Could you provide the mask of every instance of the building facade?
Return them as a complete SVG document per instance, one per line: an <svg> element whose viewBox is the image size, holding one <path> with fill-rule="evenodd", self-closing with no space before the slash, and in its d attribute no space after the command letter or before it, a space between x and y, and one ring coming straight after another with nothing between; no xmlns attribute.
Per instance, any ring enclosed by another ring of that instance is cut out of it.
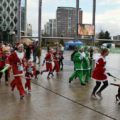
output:
<svg viewBox="0 0 120 120"><path fill-rule="evenodd" d="M57 24L56 19L49 19L49 22L46 23L44 27L45 31L44 30L44 34L48 36L55 37L57 34L57 26L56 22Z"/></svg>
<svg viewBox="0 0 120 120"><path fill-rule="evenodd" d="M15 31L17 30L18 14L18 0L0 0L0 30L3 31L7 31L7 30L11 31ZM25 31L26 27L26 0L21 0L21 5L22 3L21 10L21 30L24 31ZM24 2L24 7L23 5Z"/></svg>
<svg viewBox="0 0 120 120"><path fill-rule="evenodd" d="M76 29L77 31L76 26L76 8L70 7L58 7L56 12L57 26L57 36L61 36L74 37L76 36ZM82 24L82 15L83 13L81 9L79 9L78 16L78 25L79 23Z"/></svg>
<svg viewBox="0 0 120 120"><path fill-rule="evenodd" d="M117 36L113 36L113 40L120 40L120 35L115 35Z"/></svg>

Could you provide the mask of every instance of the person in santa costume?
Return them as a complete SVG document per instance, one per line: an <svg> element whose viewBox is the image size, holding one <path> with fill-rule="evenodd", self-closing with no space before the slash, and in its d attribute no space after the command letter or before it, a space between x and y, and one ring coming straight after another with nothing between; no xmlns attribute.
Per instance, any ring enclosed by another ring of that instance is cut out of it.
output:
<svg viewBox="0 0 120 120"><path fill-rule="evenodd" d="M1 70L4 68L5 64L5 58L4 60L5 57L3 53L3 44L4 43L0 42L0 70ZM2 77L2 72L0 72L0 82Z"/></svg>
<svg viewBox="0 0 120 120"><path fill-rule="evenodd" d="M102 93L101 95L102 92L108 85L107 75L105 66L106 64L106 60L105 59L107 55L108 57L109 51L107 48L103 48L101 51L101 53L100 57L96 60L96 64L94 69L92 73L92 79L96 81L96 84L94 88L93 89L91 97L94 99L97 99L96 95L100 97L101 99L102 97ZM103 84L101 87L102 82Z"/></svg>
<svg viewBox="0 0 120 120"><path fill-rule="evenodd" d="M24 99L23 98L25 94L25 93L22 82L22 78L24 74L24 67L25 55L23 51L24 47L23 48L23 44L19 44L18 42L17 46L17 50L16 50L8 57L7 61L6 66L2 71L3 72L11 66L13 72L14 80L13 79L11 83L10 83L12 90L13 91L16 86L18 90L20 95L20 99Z"/></svg>
<svg viewBox="0 0 120 120"><path fill-rule="evenodd" d="M51 48L48 48L47 53L44 59L42 66L44 66L45 62L46 64L46 69L41 71L41 76L44 72L48 72L47 79L50 79L50 75L52 75L52 78L54 76L53 73L53 68L52 64L53 60L53 52Z"/></svg>
<svg viewBox="0 0 120 120"><path fill-rule="evenodd" d="M36 69L34 64L30 59L27 63L26 67L25 68L25 72L26 70L25 76L26 80L25 87L26 88L28 89L28 93L32 92L31 91L31 82L32 78L36 75Z"/></svg>
<svg viewBox="0 0 120 120"><path fill-rule="evenodd" d="M58 73L60 70L60 61L59 63L60 59L60 56L61 58L59 48L56 48L56 50L53 54L54 63L53 72L54 70Z"/></svg>
<svg viewBox="0 0 120 120"><path fill-rule="evenodd" d="M0 71L3 69L4 69L6 60L8 56L8 52L11 50L7 49L7 47L3 46L3 44L4 43L0 42ZM8 85L8 80L9 70L7 70L3 73L5 73L5 84ZM2 78L3 72L0 72L0 79Z"/></svg>

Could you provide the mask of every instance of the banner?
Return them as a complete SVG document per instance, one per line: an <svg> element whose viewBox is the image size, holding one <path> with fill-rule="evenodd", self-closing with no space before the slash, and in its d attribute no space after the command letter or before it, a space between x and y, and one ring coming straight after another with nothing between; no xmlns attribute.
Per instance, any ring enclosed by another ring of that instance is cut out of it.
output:
<svg viewBox="0 0 120 120"><path fill-rule="evenodd" d="M90 36L95 34L94 31L94 26L91 24L78 24L78 35L86 36Z"/></svg>

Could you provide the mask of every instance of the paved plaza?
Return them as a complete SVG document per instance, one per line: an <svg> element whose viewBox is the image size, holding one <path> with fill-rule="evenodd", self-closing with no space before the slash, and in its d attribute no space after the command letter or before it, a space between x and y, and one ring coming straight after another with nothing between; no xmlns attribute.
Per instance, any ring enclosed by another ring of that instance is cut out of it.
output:
<svg viewBox="0 0 120 120"><path fill-rule="evenodd" d="M70 60L70 56L71 52L67 51L65 51L64 56L64 70L59 73L59 75L53 74L55 75L53 79L47 80L46 77L47 73L45 73L41 76L40 74L38 80L33 80L32 83L32 93L25 96L24 100L20 100L19 97L17 90L15 90L14 93L11 92L10 87L6 86L3 79L0 85L0 120L120 120L120 105L116 104L115 97L118 88L114 86L109 85L107 89L103 92L103 99L94 100L90 98L95 81L91 80L90 81L86 86L81 86L78 79L72 81L70 85L69 82L69 77L73 71L73 64ZM108 63L107 67L110 72L117 77L120 78L120 54L110 54L107 59ZM109 76L109 82L120 83L120 81L115 81L111 78ZM44 56L44 50L43 52L42 56L43 54ZM39 67L42 69L44 68Z"/></svg>

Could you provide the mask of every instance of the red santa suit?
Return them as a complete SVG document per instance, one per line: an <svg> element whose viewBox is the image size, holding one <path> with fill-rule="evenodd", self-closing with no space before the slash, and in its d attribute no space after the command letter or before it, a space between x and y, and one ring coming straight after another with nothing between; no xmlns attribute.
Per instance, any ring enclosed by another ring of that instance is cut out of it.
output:
<svg viewBox="0 0 120 120"><path fill-rule="evenodd" d="M7 64L11 65L11 66L13 73L14 79L11 83L10 85L11 85L13 91L15 87L16 86L20 94L20 96L24 96L25 92L22 84L22 79L21 78L24 74L23 70L24 72L24 60L25 56L24 58L24 52L21 52L21 53L17 51L14 52L8 57Z"/></svg>
<svg viewBox="0 0 120 120"><path fill-rule="evenodd" d="M50 72L52 72L52 54L51 53L47 53L45 58L46 66L46 70Z"/></svg>
<svg viewBox="0 0 120 120"><path fill-rule="evenodd" d="M100 58L98 58L97 62L96 60L96 64L95 68L92 73L92 78L98 81L106 81L107 79L106 71L105 64L106 66L106 61L104 57L100 56Z"/></svg>
<svg viewBox="0 0 120 120"><path fill-rule="evenodd" d="M0 70L2 70L5 66L6 60L8 56L4 50L3 52L3 47L1 47L0 50ZM9 73L8 75L9 71L8 73L9 70L6 70L5 73L5 81L7 86L8 82L7 84L8 81L8 77ZM3 73L1 71L0 74L0 80L1 78Z"/></svg>
<svg viewBox="0 0 120 120"><path fill-rule="evenodd" d="M6 57L4 53L3 52L2 48L0 48L0 70L2 70L3 69L5 65L5 61Z"/></svg>
<svg viewBox="0 0 120 120"><path fill-rule="evenodd" d="M54 65L53 72L55 69L57 73L58 72L60 71L60 61L59 63L60 60L60 56L61 58L60 54L61 53L57 51L53 53L54 59Z"/></svg>
<svg viewBox="0 0 120 120"><path fill-rule="evenodd" d="M31 79L34 75L35 77L36 71L35 66L31 65L27 65L26 68L26 72L25 77L26 79L25 88L28 88L29 93L31 90Z"/></svg>

